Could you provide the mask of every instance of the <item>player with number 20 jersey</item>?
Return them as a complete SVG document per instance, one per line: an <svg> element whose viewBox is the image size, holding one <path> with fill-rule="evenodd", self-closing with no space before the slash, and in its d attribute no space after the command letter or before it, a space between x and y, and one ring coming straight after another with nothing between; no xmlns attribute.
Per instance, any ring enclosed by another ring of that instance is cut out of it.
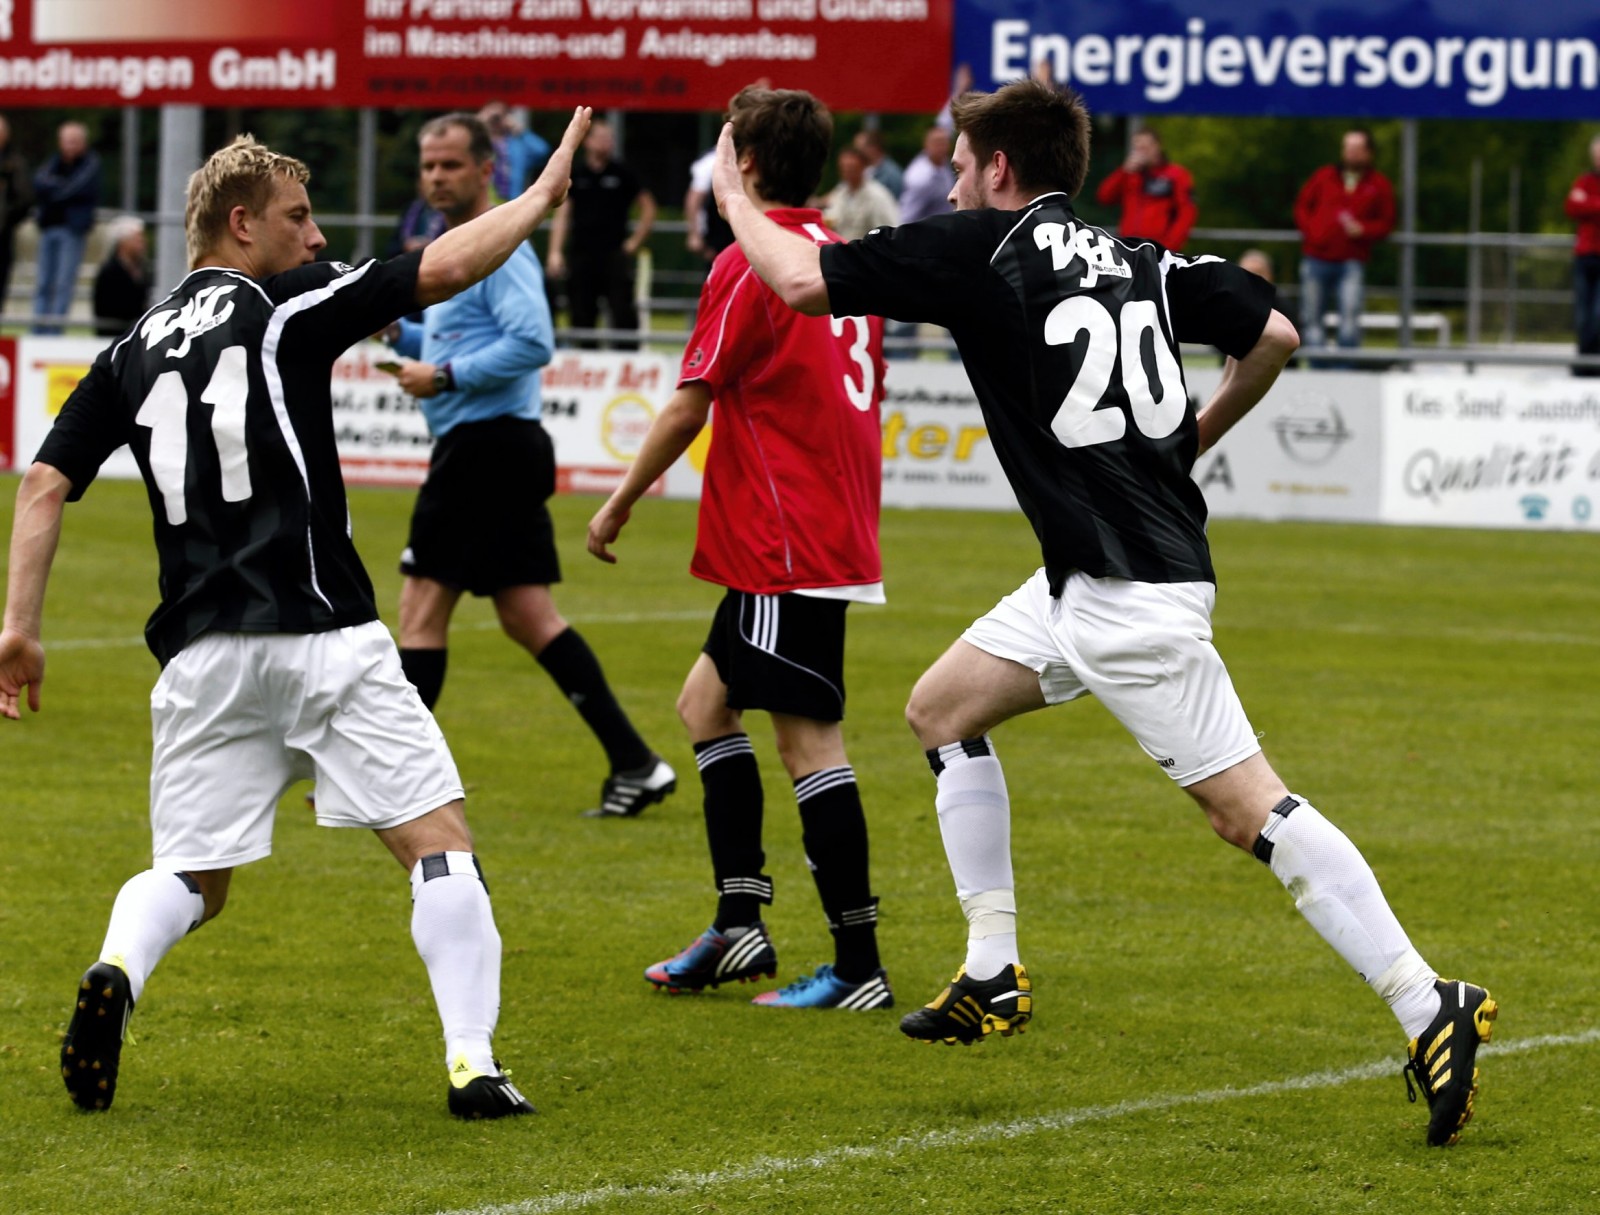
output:
<svg viewBox="0 0 1600 1215"><path fill-rule="evenodd" d="M1263 397L1299 343L1262 280L1216 258L1184 259L1149 241L1123 241L1078 219L1069 202L1085 181L1090 141L1089 115L1077 96L1028 80L952 99L956 212L817 250L794 240L751 208L736 187L727 132L719 143L713 188L754 268L791 306L810 315L879 312L895 320L941 322L954 334L1004 469L1039 538L1045 565L965 632L918 680L906 711L936 777L939 826L968 928L967 959L941 994L902 1020L903 1033L922 1041L971 1042L1020 1030L1033 1016L1034 989L1019 956L1008 790L988 732L1013 717L1092 694L1127 728L1152 762L1193 798L1219 836L1268 865L1313 927L1388 1005L1409 1038L1409 1065L1430 1105L1429 1143L1452 1144L1472 1113L1477 1045L1487 1038L1498 1007L1485 988L1441 980L1410 942L1356 846L1303 796L1290 792L1265 757L1211 636L1215 580L1204 528L1205 504L1190 475L1193 461ZM1219 387L1198 412L1188 402L1177 349L1180 340L1216 345L1229 356Z"/></svg>

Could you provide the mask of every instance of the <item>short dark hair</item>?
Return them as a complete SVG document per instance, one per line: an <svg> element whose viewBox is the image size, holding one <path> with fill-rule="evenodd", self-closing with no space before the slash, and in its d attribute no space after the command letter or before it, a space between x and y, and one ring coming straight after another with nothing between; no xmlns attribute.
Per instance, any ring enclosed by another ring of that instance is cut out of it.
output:
<svg viewBox="0 0 1600 1215"><path fill-rule="evenodd" d="M1157 130L1148 124L1144 124L1137 128L1134 133L1136 135L1147 135L1154 139L1159 145L1163 143Z"/></svg>
<svg viewBox="0 0 1600 1215"><path fill-rule="evenodd" d="M467 132L469 154L476 163L481 164L494 156L494 144L486 124L475 114L464 111L457 111L434 118L425 123L419 131L418 140L441 137L447 134L451 128L459 128Z"/></svg>
<svg viewBox="0 0 1600 1215"><path fill-rule="evenodd" d="M1090 125L1088 109L1076 91L1055 89L1029 77L1007 84L993 93L966 92L952 100L951 111L957 133L966 137L968 146L980 166L996 152L1004 152L1019 186L1029 190L1059 189L1074 197L1083 186L1089 163Z"/></svg>
<svg viewBox="0 0 1600 1215"><path fill-rule="evenodd" d="M739 154L750 152L754 158L756 192L764 199L792 206L804 206L817 188L830 153L834 120L827 108L809 92L751 85L739 91L729 102L728 117L733 126L734 147Z"/></svg>

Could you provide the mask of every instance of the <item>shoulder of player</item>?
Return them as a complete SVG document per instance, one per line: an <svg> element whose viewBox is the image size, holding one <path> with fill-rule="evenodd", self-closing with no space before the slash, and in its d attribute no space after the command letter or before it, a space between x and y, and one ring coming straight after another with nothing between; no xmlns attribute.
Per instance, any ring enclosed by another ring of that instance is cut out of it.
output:
<svg viewBox="0 0 1600 1215"><path fill-rule="evenodd" d="M319 261L300 266L258 282L260 290L276 309L292 305L298 312L337 298L340 292L362 282L380 282L403 272L402 264L412 260L420 260L417 254L411 253L387 260L371 258L354 265L339 261Z"/></svg>
<svg viewBox="0 0 1600 1215"><path fill-rule="evenodd" d="M713 261L703 291L705 298L720 298L736 291L749 280L760 285L760 280L754 273L744 252L737 243L732 243L719 252Z"/></svg>

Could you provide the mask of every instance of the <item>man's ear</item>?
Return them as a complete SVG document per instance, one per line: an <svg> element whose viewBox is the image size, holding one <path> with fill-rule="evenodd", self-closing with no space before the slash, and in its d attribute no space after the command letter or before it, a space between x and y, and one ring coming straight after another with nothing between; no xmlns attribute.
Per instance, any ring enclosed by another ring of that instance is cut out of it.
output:
<svg viewBox="0 0 1600 1215"><path fill-rule="evenodd" d="M989 166L990 172L990 187L991 191L1004 189L1011 181L1011 168L1008 157L1004 151L997 151L992 154Z"/></svg>
<svg viewBox="0 0 1600 1215"><path fill-rule="evenodd" d="M230 210L228 217L228 230L235 240L242 245L247 245L253 243L252 231L254 222L254 218L245 206L238 205Z"/></svg>

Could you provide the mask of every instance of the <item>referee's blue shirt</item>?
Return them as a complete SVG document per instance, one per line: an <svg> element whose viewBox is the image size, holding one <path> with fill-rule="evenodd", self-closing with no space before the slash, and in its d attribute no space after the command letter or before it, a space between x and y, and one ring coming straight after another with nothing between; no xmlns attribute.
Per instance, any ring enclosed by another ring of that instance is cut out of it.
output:
<svg viewBox="0 0 1600 1215"><path fill-rule="evenodd" d="M432 435L441 437L458 424L506 416L539 420L542 410L538 370L550 361L554 350L553 323L539 263L530 246L525 243L492 275L452 298L426 308L422 324L403 320L394 349L406 357L419 358L438 367L449 363L456 389L418 400Z"/></svg>

